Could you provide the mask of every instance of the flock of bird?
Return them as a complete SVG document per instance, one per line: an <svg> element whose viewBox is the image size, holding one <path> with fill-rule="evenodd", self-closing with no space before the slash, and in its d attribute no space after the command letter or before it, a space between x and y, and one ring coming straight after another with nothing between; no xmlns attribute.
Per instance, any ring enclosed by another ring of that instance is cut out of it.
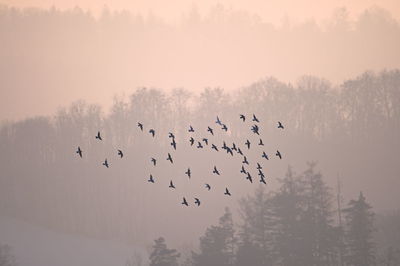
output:
<svg viewBox="0 0 400 266"><path fill-rule="evenodd" d="M243 159L240 173L244 174L246 179L253 184L253 178L250 173L250 172L245 169L245 164L249 165L247 158L239 147L234 142L230 148L223 140L223 144L220 148L232 156L234 151L244 157ZM255 123L250 128L253 133L259 136L260 134L259 120L254 113L251 121ZM265 176L261 164L257 161L257 170L260 177L260 183L266 184ZM201 141L198 141L196 146L199 150L204 148L202 141L207 146L209 145L208 138L202 138ZM170 144L175 151L177 148L177 144L175 140L175 135L170 132L168 136L171 140ZM215 123L220 126L223 131L227 132L228 128L226 124L222 123L222 122L217 115ZM261 159L269 160L270 159L267 153L264 150L261 155ZM214 165L212 173L219 176L220 174L218 167ZM174 162L171 153L168 153L166 160L173 164ZM123 151L117 148L117 155L122 159L124 155ZM155 179L151 173L147 181L150 183L155 183ZM213 136L214 136L214 129L209 126L207 128L207 132ZM102 141L102 136L99 130L95 137L98 141ZM196 140L191 135L189 142L191 146L195 145ZM82 158L83 150L78 146L76 153ZM199 198L194 198L194 205L200 206L201 202ZM155 129L150 129L148 133L154 138L156 134ZM244 143L249 151L251 147L251 142L247 139L245 143ZM277 149L275 156L282 160L282 153ZM223 195L231 196L231 191L226 187ZM189 206L189 204L185 197L183 197L181 205ZM150 160L154 167L157 165L157 161L153 156ZM189 167L185 173L190 180L191 177L191 170ZM138 122L137 126L143 133L144 127L142 123ZM102 164L102 165L109 169L109 164L106 158ZM244 123L246 120L246 116L240 113L239 117ZM169 188L174 189L176 188L172 180L169 182ZM277 123L277 128L284 129L284 127L279 120ZM211 144L211 149L212 149L218 152L219 150L215 144ZM195 132L194 128L190 125L189 126L188 132L193 133ZM205 187L208 191L212 190L210 184L206 183ZM258 146L264 146L263 140L259 138Z"/></svg>

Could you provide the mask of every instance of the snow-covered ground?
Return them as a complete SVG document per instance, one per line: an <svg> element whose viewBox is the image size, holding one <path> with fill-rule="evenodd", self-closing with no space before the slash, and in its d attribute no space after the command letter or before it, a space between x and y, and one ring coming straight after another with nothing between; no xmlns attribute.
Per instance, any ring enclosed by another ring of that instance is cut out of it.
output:
<svg viewBox="0 0 400 266"><path fill-rule="evenodd" d="M135 254L140 254L143 260L143 265L146 265L147 255L144 249L110 241L96 240L79 236L66 234L57 232L6 217L0 216L0 244L6 244L12 247L12 254L14 255L19 266L112 266L126 266L128 259L132 261Z"/></svg>

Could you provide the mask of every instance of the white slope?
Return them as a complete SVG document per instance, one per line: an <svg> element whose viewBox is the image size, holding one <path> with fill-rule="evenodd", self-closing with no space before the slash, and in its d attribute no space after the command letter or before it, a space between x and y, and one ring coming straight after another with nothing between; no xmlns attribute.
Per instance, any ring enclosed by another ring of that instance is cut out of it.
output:
<svg viewBox="0 0 400 266"><path fill-rule="evenodd" d="M143 260L143 265L147 265L147 254L144 249L139 248L110 241L96 240L79 236L56 232L13 219L2 216L0 216L0 244L6 244L12 247L12 252L19 266L116 266L126 266L128 260L132 260L135 254L140 254Z"/></svg>

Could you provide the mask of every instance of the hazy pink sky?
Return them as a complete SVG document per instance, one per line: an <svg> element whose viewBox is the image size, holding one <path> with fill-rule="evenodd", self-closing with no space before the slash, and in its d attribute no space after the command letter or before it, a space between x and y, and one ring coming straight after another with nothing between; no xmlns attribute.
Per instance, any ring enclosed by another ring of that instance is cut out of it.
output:
<svg viewBox="0 0 400 266"><path fill-rule="evenodd" d="M318 21L322 21L330 17L335 8L346 7L352 16L356 16L365 9L375 5L377 5L390 11L396 19L400 18L400 0L333 0L248 0L203 0L199 1L181 0L111 0L9 0L0 0L0 3L20 7L26 7L31 6L48 8L53 5L58 8L71 8L78 6L84 9L90 9L94 13L98 14L104 6L117 10L126 9L135 12L145 13L151 12L167 20L173 22L181 18L182 14L187 12L195 5L202 14L206 13L211 7L217 4L221 4L228 8L238 9L247 11L251 13L256 13L266 22L271 22L276 24L280 24L283 18L287 17L294 22L314 18Z"/></svg>
<svg viewBox="0 0 400 266"><path fill-rule="evenodd" d="M273 76L284 82L294 82L304 74L326 78L336 85L347 79L353 78L365 71L400 68L400 27L391 20L390 16L400 21L400 0L335 0L203 0L199 1L183 0L0 0L0 4L22 8L27 7L70 9L77 6L98 16L105 6L112 10L127 10L133 13L139 13L146 17L150 13L169 22L185 26L160 29L154 32L140 32L120 24L113 30L104 29L103 34L91 30L84 20L71 22L67 20L52 25L44 14L41 19L34 17L22 19L17 23L4 20L0 33L0 120L25 118L29 116L54 114L60 106L68 106L71 102L81 99L102 105L107 109L112 104L114 95L129 94L136 88L143 86L167 89L182 87L198 92L207 87L220 87L229 90L248 85L266 76ZM249 21L257 21L243 15L245 22L241 22L242 12L233 12L237 21L230 21L223 27L219 27L219 21L197 28L181 19L196 7L201 16L208 18L217 4L222 4L225 10L242 11L260 16L261 21L280 25L287 21L300 27L291 31L284 28L263 25L252 28L245 25ZM325 35L323 25L329 25L336 9L346 7L351 20L356 20L362 12L377 6L384 9L383 15L376 12L377 21L369 23L367 18L358 26L358 32L344 33L333 30ZM316 30L314 23L301 23L313 18L321 28ZM139 41L135 40L136 36L141 36Z"/></svg>

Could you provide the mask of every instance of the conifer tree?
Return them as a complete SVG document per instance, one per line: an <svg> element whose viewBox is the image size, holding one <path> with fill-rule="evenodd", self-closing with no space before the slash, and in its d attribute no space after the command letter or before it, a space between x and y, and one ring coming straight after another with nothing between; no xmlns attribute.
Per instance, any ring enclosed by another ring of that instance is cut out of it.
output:
<svg viewBox="0 0 400 266"><path fill-rule="evenodd" d="M375 246L373 241L374 223L374 214L371 209L373 208L367 203L362 191L360 193L358 199L350 201L347 208L344 210L346 221L346 237L347 255L346 257L347 265L352 266L369 266L375 264Z"/></svg>

